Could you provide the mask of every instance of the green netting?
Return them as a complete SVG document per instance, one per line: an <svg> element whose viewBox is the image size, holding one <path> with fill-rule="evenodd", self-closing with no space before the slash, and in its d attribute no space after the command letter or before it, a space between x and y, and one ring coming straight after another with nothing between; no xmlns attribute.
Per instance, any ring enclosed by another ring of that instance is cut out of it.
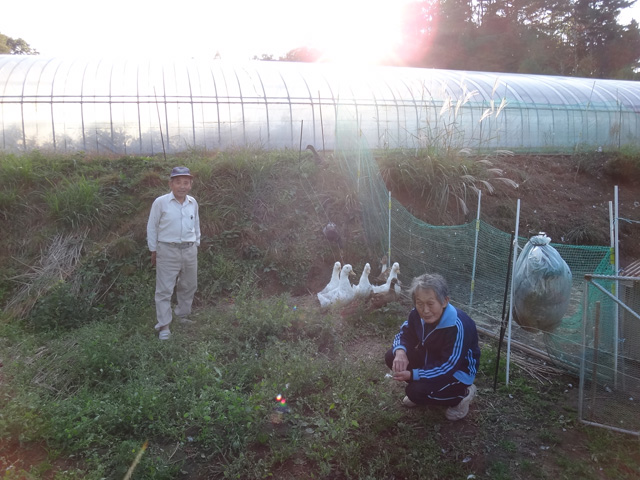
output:
<svg viewBox="0 0 640 480"><path fill-rule="evenodd" d="M414 216L388 192L376 161L355 121L345 121L338 125L336 155L344 172L352 179L361 205L364 229L370 246L381 255L389 254L390 263L397 262L401 265L400 280L407 286L413 277L426 272L440 273L446 278L450 286L452 302L471 313L479 325L497 333L500 329L507 278L511 235L481 220L458 226L436 226L425 223ZM573 280L570 306L560 326L552 332L529 333L513 324L512 338L542 350L546 349L551 357L572 368L578 368L582 336L582 306L585 274L612 275L611 248L602 246L579 246L551 243L571 269ZM526 243L528 238L518 237L520 250ZM596 291L591 294L600 297Z"/></svg>

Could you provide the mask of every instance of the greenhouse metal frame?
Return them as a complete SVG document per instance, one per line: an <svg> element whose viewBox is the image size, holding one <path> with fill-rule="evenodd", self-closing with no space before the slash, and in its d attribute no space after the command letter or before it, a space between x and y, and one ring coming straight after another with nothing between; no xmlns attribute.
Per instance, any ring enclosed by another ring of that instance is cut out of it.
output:
<svg viewBox="0 0 640 480"><path fill-rule="evenodd" d="M33 56L0 55L0 106L1 150L8 151L50 150L57 152L81 151L124 154L151 154L191 149L220 150L241 147L272 149L296 149L309 143L322 150L334 150L338 126L344 117L355 120L371 148L466 148L479 151L499 149L542 153L573 152L579 149L617 149L640 144L640 83L631 81L392 67L349 67L324 64L255 61L236 64L211 59L62 58Z"/></svg>

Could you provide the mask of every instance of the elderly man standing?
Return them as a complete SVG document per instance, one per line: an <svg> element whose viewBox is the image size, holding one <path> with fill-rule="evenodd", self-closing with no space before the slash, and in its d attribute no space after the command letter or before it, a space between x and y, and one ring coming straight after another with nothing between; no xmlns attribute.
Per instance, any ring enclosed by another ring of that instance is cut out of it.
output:
<svg viewBox="0 0 640 480"><path fill-rule="evenodd" d="M191 312L192 304L197 287L197 248L200 244L200 230L198 204L194 198L188 194L192 188L193 177L187 167L179 166L172 169L169 181L170 192L157 198L152 205L147 226L147 237L148 247L151 253L151 264L156 266L156 285L155 298L157 321L155 328L159 333L159 340L166 340L171 336L169 326L172 320L171 299L175 286L177 297L175 313L181 323L190 323L188 316Z"/></svg>

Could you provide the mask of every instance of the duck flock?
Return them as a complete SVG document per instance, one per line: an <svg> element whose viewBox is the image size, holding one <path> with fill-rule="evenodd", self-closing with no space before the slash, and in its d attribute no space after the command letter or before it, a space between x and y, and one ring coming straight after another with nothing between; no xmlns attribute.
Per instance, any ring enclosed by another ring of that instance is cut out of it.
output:
<svg viewBox="0 0 640 480"><path fill-rule="evenodd" d="M344 306L358 299L369 300L374 307L381 303L386 304L399 294L401 290L398 274L401 268L397 262L376 278L385 280L383 284L372 284L369 279L371 268L370 264L366 262L358 283L353 285L349 277L356 276L350 263L342 266L340 262L335 262L330 281L317 295L319 301L322 308L333 306Z"/></svg>

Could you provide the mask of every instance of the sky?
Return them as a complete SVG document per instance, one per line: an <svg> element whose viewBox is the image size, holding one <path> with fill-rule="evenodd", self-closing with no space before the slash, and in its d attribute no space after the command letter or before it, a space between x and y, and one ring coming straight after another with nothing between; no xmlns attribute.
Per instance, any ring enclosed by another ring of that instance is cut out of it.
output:
<svg viewBox="0 0 640 480"><path fill-rule="evenodd" d="M381 55L386 55L399 40L400 8L411 0L112 0L105 2L86 0L22 0L4 3L0 10L0 32L12 38L21 38L45 56L117 56L140 55L185 56L210 58L219 53L222 59L245 60L271 53L276 58L295 48L309 46L324 50L329 60L373 62ZM628 23L632 17L640 23L640 0L635 6L622 12L620 23Z"/></svg>
<svg viewBox="0 0 640 480"><path fill-rule="evenodd" d="M622 11L619 17L619 23L624 24L628 24L633 18L640 24L640 0L637 0L635 4L631 7Z"/></svg>
<svg viewBox="0 0 640 480"><path fill-rule="evenodd" d="M99 2L88 0L22 0L4 3L0 11L0 32L12 38L21 38L43 55L50 56L96 55L109 56L128 54L153 55L180 55L214 57L218 52L223 59L246 59L271 53L277 58L300 46L314 46L344 56L365 45L378 50L385 50L399 40L400 7L411 0L114 0Z"/></svg>

